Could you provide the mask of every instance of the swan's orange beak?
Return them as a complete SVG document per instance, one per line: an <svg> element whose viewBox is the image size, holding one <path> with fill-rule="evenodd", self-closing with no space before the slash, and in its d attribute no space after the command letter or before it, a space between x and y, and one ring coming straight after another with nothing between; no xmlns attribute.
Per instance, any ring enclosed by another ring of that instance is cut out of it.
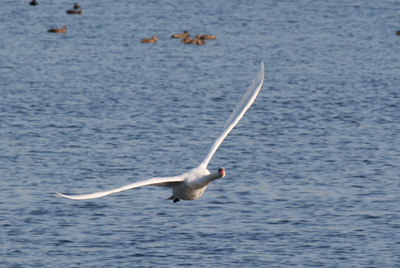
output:
<svg viewBox="0 0 400 268"><path fill-rule="evenodd" d="M222 178L223 177L225 176L225 169L222 167L221 166L218 170L218 171Z"/></svg>

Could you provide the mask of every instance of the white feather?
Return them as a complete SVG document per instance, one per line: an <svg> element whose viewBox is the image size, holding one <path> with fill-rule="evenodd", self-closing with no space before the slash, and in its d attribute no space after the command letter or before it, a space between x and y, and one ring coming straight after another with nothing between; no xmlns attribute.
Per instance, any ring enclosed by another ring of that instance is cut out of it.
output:
<svg viewBox="0 0 400 268"><path fill-rule="evenodd" d="M181 176L177 176L175 177L165 177L153 178L142 181L137 182L111 190L93 193L89 194L77 195L65 195L60 193L56 193L58 197L63 197L76 200L80 200L97 198L105 196L111 194L131 189L139 187L148 185L157 186L157 185L167 187L172 187L174 183L178 183L183 181L185 179Z"/></svg>
<svg viewBox="0 0 400 268"><path fill-rule="evenodd" d="M207 155L200 165L205 168L209 165L208 164L216 151L219 147L223 141L230 132L238 123L245 113L250 107L253 103L257 96L262 86L264 78L264 65L265 64L261 63L261 67L259 72L246 92L231 114L225 125L224 129L219 136L214 142L211 147Z"/></svg>

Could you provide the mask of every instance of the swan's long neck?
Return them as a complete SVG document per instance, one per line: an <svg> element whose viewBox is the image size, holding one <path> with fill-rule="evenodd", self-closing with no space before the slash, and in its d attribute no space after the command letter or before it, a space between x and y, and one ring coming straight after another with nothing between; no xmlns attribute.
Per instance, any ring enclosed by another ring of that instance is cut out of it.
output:
<svg viewBox="0 0 400 268"><path fill-rule="evenodd" d="M225 175L219 172L217 172L201 177L194 181L196 188L201 188L206 186L213 181L220 178L224 176Z"/></svg>

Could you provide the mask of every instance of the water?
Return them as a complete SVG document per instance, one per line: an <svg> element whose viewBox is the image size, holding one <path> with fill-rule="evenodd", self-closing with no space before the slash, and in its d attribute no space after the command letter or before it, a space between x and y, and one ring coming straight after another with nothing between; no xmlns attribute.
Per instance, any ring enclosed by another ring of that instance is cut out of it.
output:
<svg viewBox="0 0 400 268"><path fill-rule="evenodd" d="M63 1L40 1L37 7L28 6L28 1L5 1L0 12L0 191L1 267L361 267L400 267L400 183L399 179L400 83L400 38L394 34L400 27L398 19L400 4L396 1L244 1L80 1L85 14L81 16L66 16L65 10L72 8L73 2ZM54 197L54 192L85 193L107 189L154 176L177 175L197 165L221 130L231 111L253 79L262 60L266 64L265 84L253 106L224 142L210 163L211 171L223 165L227 171L227 177L213 183L199 200L174 203L164 200L171 194L169 189L145 187L89 201L73 201ZM182 31L215 34L218 38L202 46L189 46L169 38L171 34ZM67 35L49 34L47 28L68 26ZM139 40L155 34L160 38L158 44L141 44Z"/></svg>

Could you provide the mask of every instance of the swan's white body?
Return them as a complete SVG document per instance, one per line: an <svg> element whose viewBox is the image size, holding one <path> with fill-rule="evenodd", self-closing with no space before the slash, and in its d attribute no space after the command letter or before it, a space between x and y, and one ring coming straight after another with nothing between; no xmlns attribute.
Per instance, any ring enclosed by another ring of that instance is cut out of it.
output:
<svg viewBox="0 0 400 268"><path fill-rule="evenodd" d="M219 168L217 173L211 173L207 168L208 164L216 151L224 139L237 124L255 100L262 86L264 78L264 64L261 62L261 67L259 72L247 91L233 111L226 124L222 132L212 145L207 155L198 167L192 169L187 172L177 176L171 177L157 177L133 183L122 187L107 191L81 195L66 195L58 193L57 196L78 200L97 198L118 192L147 185L156 186L160 186L172 188L173 195L169 198L176 202L181 199L186 200L194 200L202 196L208 184L215 180L225 176L225 172L224 168Z"/></svg>

